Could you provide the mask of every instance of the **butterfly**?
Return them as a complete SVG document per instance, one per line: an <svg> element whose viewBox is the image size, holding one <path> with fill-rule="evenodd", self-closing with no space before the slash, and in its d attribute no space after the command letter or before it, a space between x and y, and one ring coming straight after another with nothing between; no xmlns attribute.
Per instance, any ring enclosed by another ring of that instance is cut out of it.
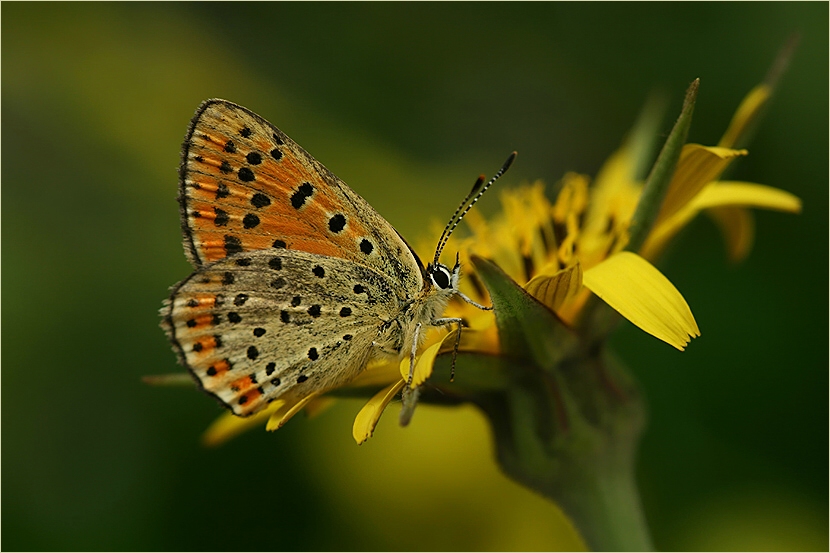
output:
<svg viewBox="0 0 830 553"><path fill-rule="evenodd" d="M458 291L460 268L458 256L452 269L438 259L452 231L481 195L513 162L515 151L487 185L480 176L445 228L432 261L425 266L400 234L360 196L275 126L246 108L221 99L204 101L193 116L183 145L179 179L179 200L184 250L195 272L173 287L161 311L162 324L180 360L200 386L238 416L255 414L277 399L293 402L339 387L357 375L373 357L410 357L412 367L427 326L458 325L460 338L461 319L441 317L450 298L455 295L483 309L488 309Z"/></svg>

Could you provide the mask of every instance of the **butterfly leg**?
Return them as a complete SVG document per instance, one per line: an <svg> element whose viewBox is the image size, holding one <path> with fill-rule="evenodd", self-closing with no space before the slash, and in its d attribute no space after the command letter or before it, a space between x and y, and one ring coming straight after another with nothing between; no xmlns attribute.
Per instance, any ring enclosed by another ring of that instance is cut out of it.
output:
<svg viewBox="0 0 830 553"><path fill-rule="evenodd" d="M420 387L412 389L411 385L414 377L415 361L422 324L417 322L413 335L413 340L410 355L410 368L408 377L401 396L402 402L402 406L399 418L399 422L401 426L407 426L411 419L420 394Z"/></svg>
<svg viewBox="0 0 830 553"><path fill-rule="evenodd" d="M457 355L460 343L462 320L461 318L440 318L433 321L432 326L448 326L453 324L457 324L457 330L458 330L453 350L453 354L451 366L451 371L450 382L454 381L454 374L456 363Z"/></svg>
<svg viewBox="0 0 830 553"><path fill-rule="evenodd" d="M417 323L415 327L411 349L410 354L410 367L409 374L405 388L406 389L410 389L414 376L415 362L417 350L420 340L419 340L422 323Z"/></svg>
<svg viewBox="0 0 830 553"><path fill-rule="evenodd" d="M456 290L456 294L460 297L466 302L482 310L489 311L495 308L492 306L485 306L476 302L461 292Z"/></svg>

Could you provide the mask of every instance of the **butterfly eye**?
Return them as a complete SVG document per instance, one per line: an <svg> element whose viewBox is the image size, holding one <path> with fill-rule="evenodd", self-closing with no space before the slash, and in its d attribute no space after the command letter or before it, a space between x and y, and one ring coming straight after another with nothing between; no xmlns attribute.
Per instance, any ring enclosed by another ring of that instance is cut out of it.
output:
<svg viewBox="0 0 830 553"><path fill-rule="evenodd" d="M435 285L441 289L446 289L450 286L451 278L450 271L446 266L439 264L434 267L431 272L431 278Z"/></svg>

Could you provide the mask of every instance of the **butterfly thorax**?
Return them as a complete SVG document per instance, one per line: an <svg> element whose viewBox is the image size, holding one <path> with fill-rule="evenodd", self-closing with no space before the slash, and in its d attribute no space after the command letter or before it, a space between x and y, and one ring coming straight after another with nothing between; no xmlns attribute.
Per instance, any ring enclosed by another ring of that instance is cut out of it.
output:
<svg viewBox="0 0 830 553"><path fill-rule="evenodd" d="M430 325L441 317L451 297L457 292L451 285L451 272L446 266L440 265L437 271L441 271L437 275L447 275L446 280L440 276L433 276L433 266L428 267L426 272L428 276L420 293L402 305L400 311L391 319L381 325L378 336L375 342L377 349L374 357L396 356L401 359L412 351L414 341L416 350L426 337L426 328L416 331L418 325Z"/></svg>

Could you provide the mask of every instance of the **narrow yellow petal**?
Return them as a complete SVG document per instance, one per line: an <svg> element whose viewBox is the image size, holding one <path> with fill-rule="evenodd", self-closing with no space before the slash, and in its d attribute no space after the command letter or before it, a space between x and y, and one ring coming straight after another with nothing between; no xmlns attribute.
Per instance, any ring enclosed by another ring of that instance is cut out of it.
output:
<svg viewBox="0 0 830 553"><path fill-rule="evenodd" d="M754 218L752 212L742 207L726 206L708 209L707 213L718 225L725 240L728 256L731 262L740 262L746 257L751 249L754 238Z"/></svg>
<svg viewBox="0 0 830 553"><path fill-rule="evenodd" d="M700 332L688 305L682 296L665 276L643 258L630 252L621 252L583 273L583 284L636 326L682 351L692 337L700 336Z"/></svg>
<svg viewBox="0 0 830 553"><path fill-rule="evenodd" d="M385 409L398 392L404 387L405 383L403 380L399 380L380 391L367 402L357 415L353 425L353 436L358 445L364 443L368 438L372 436L374 429L380 417Z"/></svg>
<svg viewBox="0 0 830 553"><path fill-rule="evenodd" d="M277 400L270 405L264 410L248 417L240 417L235 415L230 412L226 412L214 421L202 435L202 443L207 446L217 446L238 435L257 426L263 425L273 412L279 408L284 402L281 400Z"/></svg>
<svg viewBox="0 0 830 553"><path fill-rule="evenodd" d="M759 208L794 213L799 213L801 209L801 200L796 196L788 192L773 187L752 183L736 181L718 181L705 188L693 202L694 208L701 209L723 206L739 206Z"/></svg>
<svg viewBox="0 0 830 553"><path fill-rule="evenodd" d="M315 392L307 396L295 401L289 401L285 402L272 413L266 425L266 430L270 431L274 431L280 428L298 412L319 394Z"/></svg>
<svg viewBox="0 0 830 553"><path fill-rule="evenodd" d="M690 221L700 210L721 207L750 207L797 213L801 211L801 199L785 191L771 187L752 183L733 181L715 181L706 186L692 201L672 216L656 225L640 252L645 259L655 259L663 250L672 237Z"/></svg>
<svg viewBox="0 0 830 553"><path fill-rule="evenodd" d="M707 147L697 144L686 144L683 148L678 164L657 219L658 223L668 218L688 204L707 184L718 178L734 158L747 154L747 150L734 150L726 148L712 147Z"/></svg>
<svg viewBox="0 0 830 553"><path fill-rule="evenodd" d="M771 94L771 89L768 85L762 84L753 88L743 100L733 117L726 131L718 144L719 147L730 148L734 147L738 138L743 134L759 113L768 100Z"/></svg>
<svg viewBox="0 0 830 553"><path fill-rule="evenodd" d="M444 334L442 339L434 343L425 349L416 358L411 388L415 388L420 385L431 376L433 369L435 360L443 344L447 342L450 337L453 344L456 338L457 330ZM409 380L410 366L410 359L407 355L400 362L399 366L401 375L404 381Z"/></svg>
<svg viewBox="0 0 830 553"><path fill-rule="evenodd" d="M552 310L556 311L567 301L574 297L582 287L582 268L578 261L575 265L561 270L553 275L539 275L535 277L524 286L525 290Z"/></svg>

